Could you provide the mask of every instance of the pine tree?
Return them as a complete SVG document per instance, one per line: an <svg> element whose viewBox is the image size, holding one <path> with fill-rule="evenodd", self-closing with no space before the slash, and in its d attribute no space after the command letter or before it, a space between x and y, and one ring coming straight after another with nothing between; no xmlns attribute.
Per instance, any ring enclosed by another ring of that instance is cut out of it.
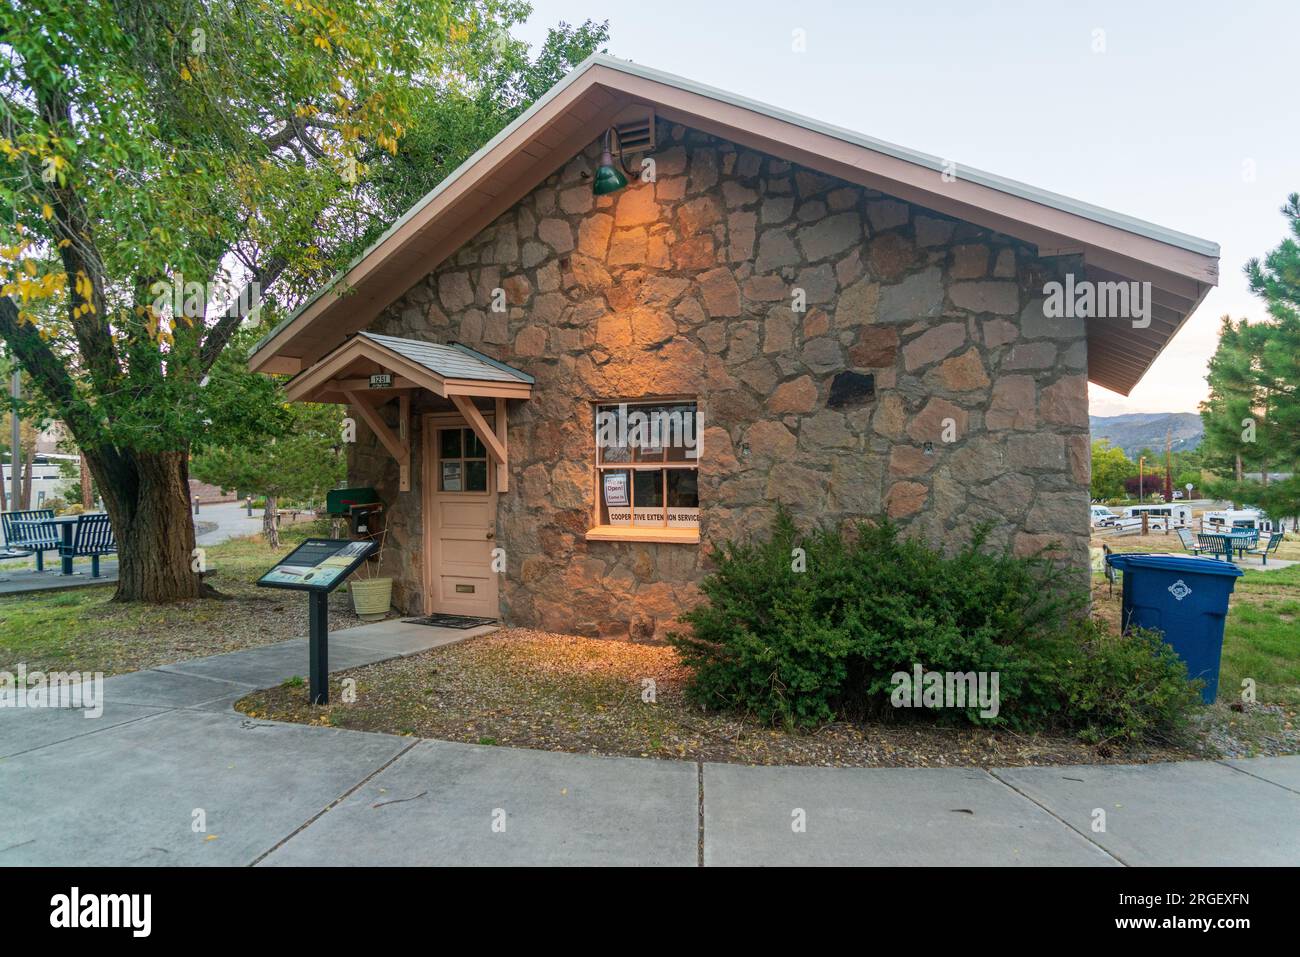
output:
<svg viewBox="0 0 1300 957"><path fill-rule="evenodd" d="M1206 464L1222 473L1228 456L1234 458L1233 479L1210 484L1210 493L1257 505L1276 516L1300 514L1300 403L1300 242L1300 194L1292 194L1281 210L1291 234L1262 260L1252 258L1245 269L1252 291L1265 301L1270 321L1234 323L1225 317L1218 348L1209 366L1210 395L1201 410L1206 429ZM1261 470L1261 481L1243 481L1244 466ZM1267 480L1270 469L1291 473L1290 478L1275 483Z"/></svg>

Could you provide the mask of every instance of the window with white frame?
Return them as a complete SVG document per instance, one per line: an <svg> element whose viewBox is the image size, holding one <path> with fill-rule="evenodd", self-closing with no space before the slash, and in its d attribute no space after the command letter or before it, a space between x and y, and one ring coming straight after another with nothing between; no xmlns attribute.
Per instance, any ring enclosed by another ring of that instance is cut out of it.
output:
<svg viewBox="0 0 1300 957"><path fill-rule="evenodd" d="M698 529L698 474L701 432L696 401L668 401L638 401L598 403L595 408L596 468L599 525L648 529Z"/></svg>

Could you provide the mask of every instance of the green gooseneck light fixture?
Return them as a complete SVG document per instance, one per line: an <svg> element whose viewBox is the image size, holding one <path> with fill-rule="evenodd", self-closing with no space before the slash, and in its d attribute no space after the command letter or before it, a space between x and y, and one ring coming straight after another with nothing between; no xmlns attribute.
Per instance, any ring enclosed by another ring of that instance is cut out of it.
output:
<svg viewBox="0 0 1300 957"><path fill-rule="evenodd" d="M628 185L628 179L614 163L611 148L611 134L617 137L617 131L611 127L605 131L603 149L600 161L593 180L593 194L598 195L605 195L618 191ZM621 160L621 141L619 147Z"/></svg>

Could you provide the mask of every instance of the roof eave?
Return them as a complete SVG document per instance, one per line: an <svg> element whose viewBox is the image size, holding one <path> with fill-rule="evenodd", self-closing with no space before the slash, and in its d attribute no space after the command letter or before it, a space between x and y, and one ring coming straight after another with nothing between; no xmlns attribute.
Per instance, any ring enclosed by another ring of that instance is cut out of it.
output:
<svg viewBox="0 0 1300 957"><path fill-rule="evenodd" d="M457 190L509 162L537 131L568 109L585 110L594 136L601 114L586 99L652 102L664 118L684 121L752 146L859 184L876 186L901 199L1020 238L1039 247L1044 256L1076 251L1132 279L1146 279L1192 305L1144 365L1143 375L1217 280L1218 244L975 169L959 167L957 181L945 184L943 160L639 65L596 54L588 58L416 204L345 270L263 338L249 360L253 371L294 371L295 358L284 349L347 294L411 244L455 202ZM400 282L390 282L381 295L401 296ZM506 208L519 197L502 196ZM538 181L551 171L549 166L537 174ZM369 305L380 299L372 290Z"/></svg>

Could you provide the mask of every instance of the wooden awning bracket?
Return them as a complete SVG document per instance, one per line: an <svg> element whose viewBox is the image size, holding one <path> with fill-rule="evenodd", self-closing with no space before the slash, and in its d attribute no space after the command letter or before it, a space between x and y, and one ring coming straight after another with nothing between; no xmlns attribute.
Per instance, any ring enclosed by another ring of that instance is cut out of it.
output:
<svg viewBox="0 0 1300 957"><path fill-rule="evenodd" d="M497 491L504 492L509 489L505 398L495 398L495 429L488 424L471 399L465 396L452 394L448 396L487 450L489 456L497 467Z"/></svg>
<svg viewBox="0 0 1300 957"><path fill-rule="evenodd" d="M411 448L409 422L410 416L410 394L402 393L399 397L399 412L398 435L394 434L379 414L377 408L369 403L360 392L345 390L344 394L351 406L355 409L382 444L399 464L399 491L404 492L410 491L410 478Z"/></svg>

